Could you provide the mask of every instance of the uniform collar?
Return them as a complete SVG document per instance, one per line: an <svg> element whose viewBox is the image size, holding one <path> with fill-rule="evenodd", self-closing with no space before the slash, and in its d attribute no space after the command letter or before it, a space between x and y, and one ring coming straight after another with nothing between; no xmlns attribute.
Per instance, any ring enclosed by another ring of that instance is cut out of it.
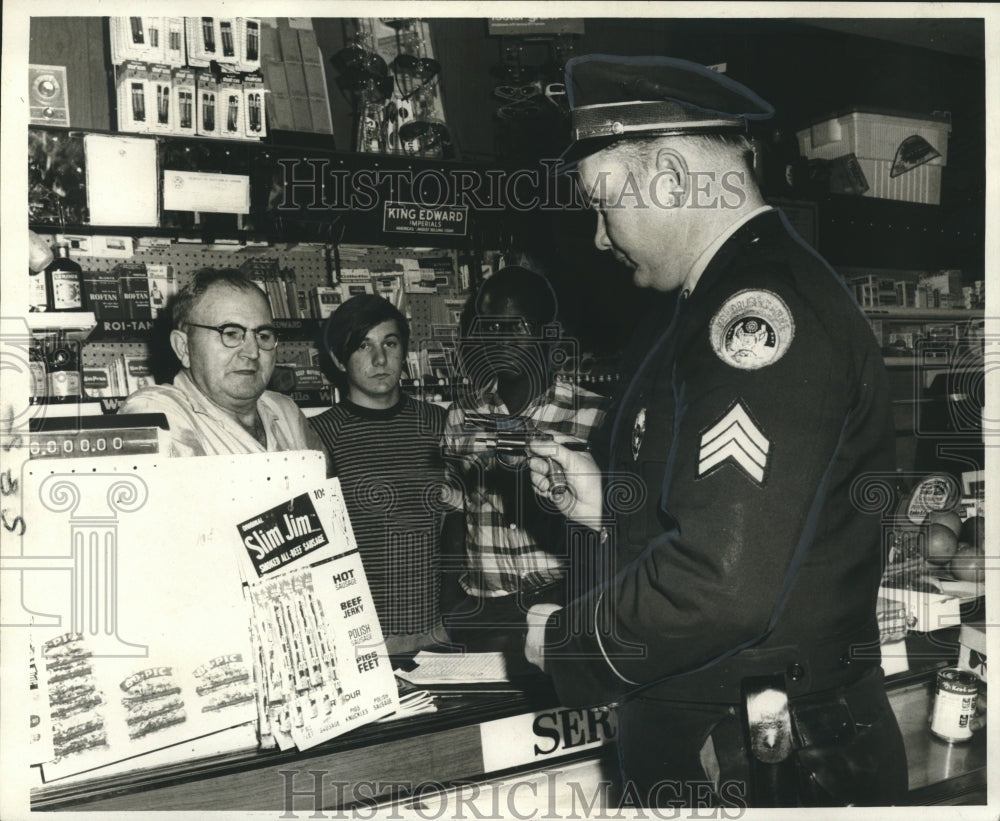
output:
<svg viewBox="0 0 1000 821"><path fill-rule="evenodd" d="M696 287L707 267L724 244L752 220L759 216L775 210L772 206L764 205L750 212L732 224L710 244L695 262L685 280L684 291L690 294Z"/></svg>

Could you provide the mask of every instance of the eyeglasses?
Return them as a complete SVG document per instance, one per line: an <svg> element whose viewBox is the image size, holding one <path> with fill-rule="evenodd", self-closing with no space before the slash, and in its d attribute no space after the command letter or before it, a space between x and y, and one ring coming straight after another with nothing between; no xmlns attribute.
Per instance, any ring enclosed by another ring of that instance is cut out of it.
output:
<svg viewBox="0 0 1000 821"><path fill-rule="evenodd" d="M263 326L253 329L249 329L239 324L229 323L218 326L210 326L196 323L186 322L186 326L197 327L215 331L220 335L223 345L229 348L239 348L245 340L247 332L253 332L257 345L262 351L269 351L274 350L278 342L278 332L276 328L269 326Z"/></svg>

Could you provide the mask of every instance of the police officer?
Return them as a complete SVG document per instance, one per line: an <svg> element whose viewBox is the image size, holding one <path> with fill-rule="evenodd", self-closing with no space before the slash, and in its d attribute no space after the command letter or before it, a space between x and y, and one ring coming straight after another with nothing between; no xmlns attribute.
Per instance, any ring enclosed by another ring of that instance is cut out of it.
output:
<svg viewBox="0 0 1000 821"><path fill-rule="evenodd" d="M530 611L526 656L550 674L565 705L620 701L619 749L627 800L651 806L712 802L741 806L888 804L904 799L908 776L901 736L883 687L874 605L881 575L880 520L856 505L859 482L872 475L892 475L894 444L886 377L878 346L862 313L832 269L795 235L782 213L766 205L753 178L746 121L770 117L773 108L747 88L693 63L669 58L592 55L571 59L566 72L574 142L564 156L597 216L596 244L632 269L636 285L680 295L626 392L613 422L610 470L602 479L588 454L551 444L533 445L532 482L573 520L591 526L615 557L614 577L562 610L543 604ZM561 487L553 494L554 465Z"/></svg>

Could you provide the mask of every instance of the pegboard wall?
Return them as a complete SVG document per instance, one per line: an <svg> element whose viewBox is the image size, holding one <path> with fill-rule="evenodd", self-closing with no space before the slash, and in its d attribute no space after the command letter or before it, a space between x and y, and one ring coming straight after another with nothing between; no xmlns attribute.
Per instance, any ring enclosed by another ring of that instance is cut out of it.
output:
<svg viewBox="0 0 1000 821"><path fill-rule="evenodd" d="M86 271L109 272L122 261L171 265L181 288L194 272L205 267L238 268L249 259L277 260L280 267L294 269L298 287L306 289L339 284L339 274L335 261L339 258L340 268L367 268L373 273L399 270L398 258L449 258L457 272L457 252L447 249L419 247L393 247L362 245L341 245L334 249L331 245L302 243L285 248L278 246L236 246L232 248L216 245L207 246L196 243L181 243L143 248L141 242L129 259L89 255L75 250L71 255Z"/></svg>
<svg viewBox="0 0 1000 821"><path fill-rule="evenodd" d="M354 279L369 271L371 276L400 275L401 284L406 278L403 272L421 263L427 269L427 260L448 259L450 272L446 282L437 276L438 293L399 293L398 306L410 321L411 351L422 352L428 343L437 351L457 330L457 318L471 282L482 274L477 258L467 252L421 246L401 247L349 244L302 243L285 245L213 245L142 238L135 240L131 256L115 257L84 253L88 239L85 234L65 236L75 247L70 254L86 272L108 273L121 263L170 266L179 289L188 283L194 272L203 268L239 268L250 260L274 260L280 269L293 269L297 290L309 293L314 288L340 285L340 272L352 268ZM158 383L171 379L178 365L168 343L165 324L159 321L144 339L133 334L119 339L106 335L82 342L78 350L79 367L97 382L80 379L85 397L100 398L113 407L120 398L136 388L131 383L131 367L144 368ZM276 364L323 370L323 358L316 340L285 338L281 345ZM109 389L102 388L95 370L109 374ZM56 235L45 238L54 243Z"/></svg>
<svg viewBox="0 0 1000 821"><path fill-rule="evenodd" d="M190 243L174 243L167 246L148 248L138 247L130 260L93 256L75 252L71 255L86 271L109 272L122 261L171 265L178 280L179 286L183 286L194 272L204 267L227 268L238 268L249 259L277 260L280 266L294 269L299 287L308 289L332 284L332 254L328 245L300 244L287 249L276 246L238 246L231 248Z"/></svg>
<svg viewBox="0 0 1000 821"><path fill-rule="evenodd" d="M140 239L132 256L128 259L92 255L76 250L71 255L86 271L109 272L121 262L171 265L179 287L186 284L194 272L205 267L238 268L250 259L276 260L280 268L294 269L297 287L308 291L317 286L329 286L339 284L339 268L366 269L375 275L402 271L401 259L448 259L455 274L452 287L439 294L405 294L401 306L410 320L413 349L418 350L424 341L441 337L440 327L455 323L457 308L465 297L462 291L463 278L459 274L459 253L449 249L418 247L392 247L361 245L300 244L289 246L243 246L233 247L174 242L168 245L151 245ZM126 356L156 361L173 359L164 344L151 346L147 341L106 339L85 342L80 349L80 366L85 369L112 367ZM313 340L283 340L278 360L280 364L318 367L320 353ZM161 362L157 370L168 372L174 367Z"/></svg>

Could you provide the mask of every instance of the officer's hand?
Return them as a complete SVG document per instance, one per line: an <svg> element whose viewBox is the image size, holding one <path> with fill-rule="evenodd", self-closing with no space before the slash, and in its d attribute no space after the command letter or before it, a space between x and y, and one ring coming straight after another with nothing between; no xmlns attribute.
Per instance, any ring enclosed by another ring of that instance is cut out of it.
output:
<svg viewBox="0 0 1000 821"><path fill-rule="evenodd" d="M529 440L527 451L529 455L528 466L530 470L532 483L536 493L547 498L568 519L597 527L603 512L603 492L601 472L590 454L580 448L583 444L579 439L563 434L555 434L553 439Z"/></svg>

